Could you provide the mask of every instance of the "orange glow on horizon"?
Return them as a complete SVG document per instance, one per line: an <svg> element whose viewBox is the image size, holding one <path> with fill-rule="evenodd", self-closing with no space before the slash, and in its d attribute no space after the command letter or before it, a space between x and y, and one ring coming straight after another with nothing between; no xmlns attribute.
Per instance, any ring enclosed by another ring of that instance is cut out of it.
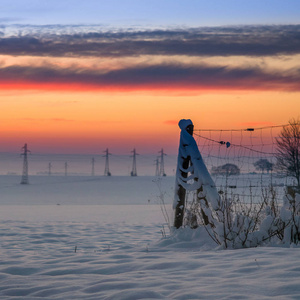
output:
<svg viewBox="0 0 300 300"><path fill-rule="evenodd" d="M221 85L217 86L203 85L196 83L187 84L186 82L164 83L122 84L112 84L104 85L93 83L83 82L85 83L75 82L46 82L28 81L24 80L20 81L7 81L3 80L0 83L0 90L5 91L40 91L49 92L53 91L64 92L87 92L91 91L98 92L152 92L167 93L171 94L174 93L183 93L187 95L192 95L196 93L234 93L247 92L251 93L260 92L275 91L284 92L288 91L295 92L293 84L287 84L284 86L277 86L271 85L251 87L241 84L235 86Z"/></svg>
<svg viewBox="0 0 300 300"><path fill-rule="evenodd" d="M169 153L177 154L179 135L178 121L183 118L188 118L193 121L196 129L227 129L286 124L291 117L297 117L295 108L299 106L299 93L244 91L191 91L187 89L177 92L170 89L170 92L153 90L146 91L138 90L133 91L107 90L103 91L95 90L65 90L63 92L56 89L56 85L46 84L47 89L53 85L53 90L31 90L28 85L26 90L13 90L12 87L18 87L16 83L0 91L1 101L1 124L0 135L2 147L0 152L17 150L26 142L39 152L72 153L97 153L108 147L119 153L129 153L135 146L140 152L155 153L162 147Z"/></svg>

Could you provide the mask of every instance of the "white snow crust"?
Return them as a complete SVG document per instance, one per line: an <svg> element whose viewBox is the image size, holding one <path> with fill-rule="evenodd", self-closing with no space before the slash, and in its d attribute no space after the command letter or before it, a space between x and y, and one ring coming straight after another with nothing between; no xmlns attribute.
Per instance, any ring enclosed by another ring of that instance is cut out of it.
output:
<svg viewBox="0 0 300 300"><path fill-rule="evenodd" d="M20 299L24 300L45 299L131 299L300 299L300 268L298 264L300 257L299 247L263 247L233 250L219 250L207 235L203 228L194 229L182 228L170 236L157 200L158 192L152 177L96 177L31 176L29 185L19 185L20 176L0 176L0 232L1 236L0 253L0 300ZM165 199L170 210L174 191L175 177L162 178L162 188L166 193Z"/></svg>

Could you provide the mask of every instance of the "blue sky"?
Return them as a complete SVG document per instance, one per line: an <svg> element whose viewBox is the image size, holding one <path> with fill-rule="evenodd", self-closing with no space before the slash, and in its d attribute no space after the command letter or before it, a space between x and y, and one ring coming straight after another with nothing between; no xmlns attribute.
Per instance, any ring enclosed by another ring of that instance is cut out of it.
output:
<svg viewBox="0 0 300 300"><path fill-rule="evenodd" d="M285 124L293 115L297 118L300 94L300 0L129 0L0 0L0 91L2 120L0 134L2 146L0 152L18 148L26 141L34 151L46 151L95 153L95 149L110 147L112 153L129 153L134 146L140 151L156 151L164 147L169 154L177 148L178 131L177 124L181 118L195 119L204 128L234 128L251 124Z"/></svg>
<svg viewBox="0 0 300 300"><path fill-rule="evenodd" d="M13 24L11 23L42 25L51 24L102 24L108 26L214 26L252 24L295 24L300 22L300 0L253 0L249 1L239 0L215 0L211 1L193 0L131 0L127 1L121 0L111 0L107 1L97 0L50 0L0 0L0 24Z"/></svg>

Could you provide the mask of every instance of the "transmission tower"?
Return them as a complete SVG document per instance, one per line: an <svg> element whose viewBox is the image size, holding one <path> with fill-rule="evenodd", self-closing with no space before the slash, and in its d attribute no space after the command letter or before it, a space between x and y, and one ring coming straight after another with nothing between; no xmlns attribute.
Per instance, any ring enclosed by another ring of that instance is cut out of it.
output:
<svg viewBox="0 0 300 300"><path fill-rule="evenodd" d="M155 161L156 168L155 175L157 178L159 175L159 159L158 157Z"/></svg>
<svg viewBox="0 0 300 300"><path fill-rule="evenodd" d="M22 175L21 184L27 184L29 183L28 176L28 162L27 155L30 150L28 150L27 146L26 142L22 148L23 152L23 153L20 154L23 155L23 170Z"/></svg>
<svg viewBox="0 0 300 300"><path fill-rule="evenodd" d="M163 147L160 152L159 150L160 155L161 153L160 158L160 166L159 175L162 176L166 176L164 168L164 156L166 155L163 150Z"/></svg>
<svg viewBox="0 0 300 300"><path fill-rule="evenodd" d="M92 170L91 175L94 176L95 176L95 158L93 157L91 161L92 166Z"/></svg>
<svg viewBox="0 0 300 300"><path fill-rule="evenodd" d="M51 171L52 167L52 163L50 162L49 161L48 168L48 174L49 176L53 173Z"/></svg>
<svg viewBox="0 0 300 300"><path fill-rule="evenodd" d="M65 176L69 175L68 174L68 164L69 163L65 162Z"/></svg>
<svg viewBox="0 0 300 300"><path fill-rule="evenodd" d="M104 176L111 176L111 174L109 170L109 155L111 155L108 150L108 148L104 151L105 155L104 157L106 158L105 163L105 167Z"/></svg>
<svg viewBox="0 0 300 300"><path fill-rule="evenodd" d="M130 151L134 154L132 155L133 159L133 163L132 167L131 176L137 176L136 161L136 155L140 155L136 153L136 149L133 149L133 151Z"/></svg>

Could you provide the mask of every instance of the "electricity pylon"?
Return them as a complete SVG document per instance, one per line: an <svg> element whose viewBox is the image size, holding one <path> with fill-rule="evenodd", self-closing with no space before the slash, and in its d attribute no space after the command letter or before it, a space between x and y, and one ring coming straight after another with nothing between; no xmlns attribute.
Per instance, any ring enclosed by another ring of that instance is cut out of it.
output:
<svg viewBox="0 0 300 300"><path fill-rule="evenodd" d="M163 150L163 147L160 152L159 150L160 155L161 153L160 158L160 166L159 175L162 176L166 176L164 168L164 156L166 155Z"/></svg>
<svg viewBox="0 0 300 300"><path fill-rule="evenodd" d="M91 175L94 176L95 176L95 158L93 157L91 161L92 166L92 170Z"/></svg>
<svg viewBox="0 0 300 300"><path fill-rule="evenodd" d="M68 164L69 163L65 162L65 176L69 175L68 174Z"/></svg>
<svg viewBox="0 0 300 300"><path fill-rule="evenodd" d="M134 154L132 155L133 159L133 163L132 167L131 176L137 176L136 161L136 155L140 155L136 153L136 149L134 147L133 151L130 151Z"/></svg>
<svg viewBox="0 0 300 300"><path fill-rule="evenodd" d="M159 159L158 157L155 161L156 168L155 175L157 178L159 175Z"/></svg>
<svg viewBox="0 0 300 300"><path fill-rule="evenodd" d="M28 150L26 142L22 148L23 152L24 153L20 154L24 156L23 161L23 170L22 175L21 184L27 184L29 183L28 176L28 162L27 155L29 151L30 153L30 150Z"/></svg>
<svg viewBox="0 0 300 300"><path fill-rule="evenodd" d="M103 152L105 152L105 156L104 157L106 158L105 163L105 167L104 176L111 176L111 174L109 170L109 155L111 155L108 150L108 148Z"/></svg>

